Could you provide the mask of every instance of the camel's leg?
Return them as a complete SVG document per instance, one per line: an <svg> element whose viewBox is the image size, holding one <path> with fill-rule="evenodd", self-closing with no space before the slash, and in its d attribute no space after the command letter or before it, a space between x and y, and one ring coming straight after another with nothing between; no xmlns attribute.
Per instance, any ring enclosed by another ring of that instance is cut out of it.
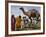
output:
<svg viewBox="0 0 46 37"><path fill-rule="evenodd" d="M30 16L29 18L31 21L32 24L32 20Z"/></svg>

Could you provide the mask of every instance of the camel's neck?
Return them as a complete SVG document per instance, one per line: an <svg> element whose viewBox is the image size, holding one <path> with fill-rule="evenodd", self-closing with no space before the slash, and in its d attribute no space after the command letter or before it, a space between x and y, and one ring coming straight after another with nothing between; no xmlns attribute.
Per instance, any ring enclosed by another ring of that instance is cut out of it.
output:
<svg viewBox="0 0 46 37"><path fill-rule="evenodd" d="M23 9L21 9L24 14L25 12L25 10Z"/></svg>

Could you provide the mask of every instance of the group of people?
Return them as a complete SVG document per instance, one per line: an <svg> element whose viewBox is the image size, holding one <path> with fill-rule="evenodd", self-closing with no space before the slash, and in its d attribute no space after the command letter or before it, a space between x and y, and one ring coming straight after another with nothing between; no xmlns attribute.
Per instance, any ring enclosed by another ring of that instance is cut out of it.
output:
<svg viewBox="0 0 46 37"><path fill-rule="evenodd" d="M29 25L27 24L29 21L29 20L25 18L27 17L23 17L23 19L21 19L22 17L20 15L16 17L15 18L13 14L11 17L11 29L12 31L19 30L21 27L21 29Z"/></svg>
<svg viewBox="0 0 46 37"><path fill-rule="evenodd" d="M13 14L11 17L11 30L14 31L15 31L16 28L20 28L21 26L21 16L19 16L15 18Z"/></svg>
<svg viewBox="0 0 46 37"><path fill-rule="evenodd" d="M23 17L23 20L21 16L22 15L20 15L16 17L13 15L11 17L11 30L13 31L17 30L18 31L23 28L26 27L28 27L29 23L31 20L27 19L25 18L27 17ZM33 21L32 25L34 22L38 22L35 20L37 18L33 19L32 23Z"/></svg>

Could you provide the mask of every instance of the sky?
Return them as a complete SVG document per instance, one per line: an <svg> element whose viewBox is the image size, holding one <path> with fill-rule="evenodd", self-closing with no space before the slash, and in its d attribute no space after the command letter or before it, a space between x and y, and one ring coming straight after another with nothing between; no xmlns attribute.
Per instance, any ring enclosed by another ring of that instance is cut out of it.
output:
<svg viewBox="0 0 46 37"><path fill-rule="evenodd" d="M40 14L41 8L40 7L32 6L19 6L11 5L11 15L14 15L15 17L20 15L23 16L25 15L23 13L19 8L23 7L25 11L31 10L32 9L36 9Z"/></svg>

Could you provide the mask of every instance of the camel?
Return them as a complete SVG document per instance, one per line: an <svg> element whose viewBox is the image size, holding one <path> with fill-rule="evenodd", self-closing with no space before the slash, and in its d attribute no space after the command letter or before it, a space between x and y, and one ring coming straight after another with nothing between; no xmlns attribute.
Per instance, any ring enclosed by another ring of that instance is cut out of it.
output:
<svg viewBox="0 0 46 37"><path fill-rule="evenodd" d="M21 8L19 8L23 13L23 14L28 16L32 23L32 21L31 17L34 18L36 17L37 19L38 21L38 19L40 16L40 15L37 10L33 9L29 11L26 12L22 6Z"/></svg>

